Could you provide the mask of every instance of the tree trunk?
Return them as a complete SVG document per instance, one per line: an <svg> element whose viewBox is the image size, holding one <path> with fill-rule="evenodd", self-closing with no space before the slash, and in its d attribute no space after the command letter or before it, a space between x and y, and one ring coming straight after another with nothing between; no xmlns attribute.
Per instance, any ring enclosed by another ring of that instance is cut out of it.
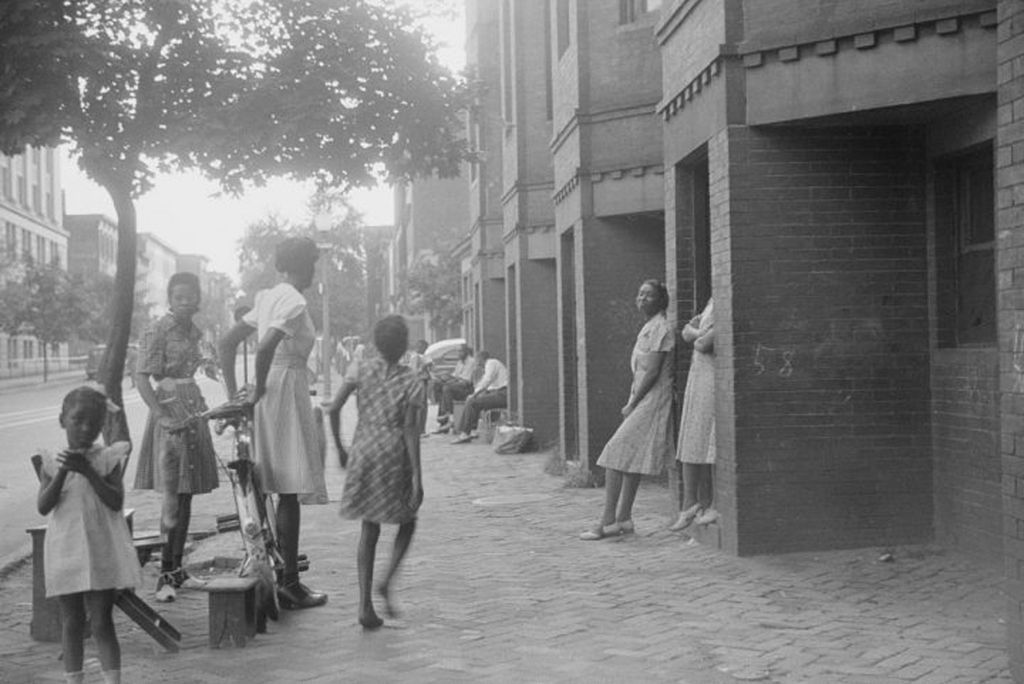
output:
<svg viewBox="0 0 1024 684"><path fill-rule="evenodd" d="M48 346L45 342L41 341L42 345L43 359L43 381L45 384L48 380Z"/></svg>
<svg viewBox="0 0 1024 684"><path fill-rule="evenodd" d="M137 254L136 249L136 213L130 190L130 181L115 185L111 184L106 187L113 201L117 215L117 231L118 235L115 284L113 301L109 310L111 315L110 328L104 358L105 377L103 381L108 398L122 410L108 413L108 419L104 431L105 441L109 444L116 441L130 440L128 425L123 409L122 382L134 303Z"/></svg>

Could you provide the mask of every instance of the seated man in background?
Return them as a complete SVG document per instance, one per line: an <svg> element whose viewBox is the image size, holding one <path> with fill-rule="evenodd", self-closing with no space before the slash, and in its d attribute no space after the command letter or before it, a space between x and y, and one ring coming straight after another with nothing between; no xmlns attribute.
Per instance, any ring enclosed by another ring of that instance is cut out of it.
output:
<svg viewBox="0 0 1024 684"><path fill-rule="evenodd" d="M507 400L509 375L506 367L497 359L490 357L488 352L481 350L477 355L477 364L482 364L484 369L482 377L476 384L473 394L468 397L461 417L456 426L457 435L452 444L460 444L468 442L472 439L471 431L475 429L481 412L497 408L506 408L508 404Z"/></svg>
<svg viewBox="0 0 1024 684"><path fill-rule="evenodd" d="M474 391L473 378L477 366L471 348L463 344L459 352L459 359L452 372L434 377L434 396L438 406L438 412L437 421L439 426L438 433L448 432L451 428L451 423L454 402L463 400Z"/></svg>

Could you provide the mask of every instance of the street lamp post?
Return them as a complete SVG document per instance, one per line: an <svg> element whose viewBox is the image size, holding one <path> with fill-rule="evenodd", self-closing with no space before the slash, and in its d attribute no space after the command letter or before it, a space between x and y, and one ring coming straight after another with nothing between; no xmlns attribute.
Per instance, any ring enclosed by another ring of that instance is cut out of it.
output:
<svg viewBox="0 0 1024 684"><path fill-rule="evenodd" d="M332 393L331 372L331 363L334 344L329 344L331 328L330 324L329 287L330 264L321 262L321 278L320 289L322 301L322 328L320 356L321 360L321 369L323 376L323 396L322 401L330 401ZM329 253L331 245L328 239L332 222L330 214L318 214L314 219L318 240L318 248Z"/></svg>

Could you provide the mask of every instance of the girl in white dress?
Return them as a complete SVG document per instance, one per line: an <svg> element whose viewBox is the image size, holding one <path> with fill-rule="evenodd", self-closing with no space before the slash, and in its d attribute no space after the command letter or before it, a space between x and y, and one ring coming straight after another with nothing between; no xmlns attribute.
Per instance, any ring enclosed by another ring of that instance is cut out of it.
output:
<svg viewBox="0 0 1024 684"><path fill-rule="evenodd" d="M105 682L119 683L121 658L112 613L117 590L137 587L141 582L141 572L123 512L124 490L121 476L131 447L128 442L118 442L106 448L95 443L106 417L106 397L95 389L80 386L63 399L60 423L66 434L68 447L57 455L43 454L40 469L41 484L37 504L40 515L50 515L44 547L45 584L47 597L57 597L61 608L63 656L67 682L83 682L83 645L87 608L92 633L97 645Z"/></svg>

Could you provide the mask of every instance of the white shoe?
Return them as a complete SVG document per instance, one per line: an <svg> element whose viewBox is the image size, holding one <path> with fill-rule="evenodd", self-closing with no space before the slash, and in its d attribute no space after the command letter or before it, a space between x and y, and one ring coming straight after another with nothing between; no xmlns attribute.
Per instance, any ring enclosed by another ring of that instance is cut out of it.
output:
<svg viewBox="0 0 1024 684"><path fill-rule="evenodd" d="M695 522L699 525L708 525L717 522L719 518L718 512L713 508L709 508L704 511L704 513L697 518Z"/></svg>
<svg viewBox="0 0 1024 684"><path fill-rule="evenodd" d="M157 588L155 594L155 601L163 603L173 602L176 598L176 591L173 585L173 579L170 573L163 573L158 579Z"/></svg>

